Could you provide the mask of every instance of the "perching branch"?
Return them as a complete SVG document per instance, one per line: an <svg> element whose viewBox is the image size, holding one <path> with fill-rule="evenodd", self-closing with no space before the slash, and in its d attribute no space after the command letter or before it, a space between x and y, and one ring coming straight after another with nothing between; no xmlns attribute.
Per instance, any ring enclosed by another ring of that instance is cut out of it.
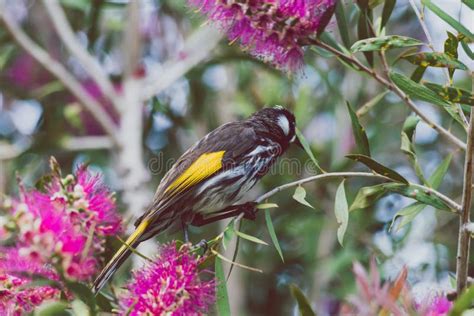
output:
<svg viewBox="0 0 474 316"><path fill-rule="evenodd" d="M142 100L145 101L160 93L167 88L178 79L203 60L208 57L212 50L215 48L222 36L215 30L210 27L203 27L192 35L184 44L183 50L172 60L165 62L162 67L158 67L144 79L144 87L142 95Z"/></svg>
<svg viewBox="0 0 474 316"><path fill-rule="evenodd" d="M48 71L62 82L68 89L93 116L111 138L115 146L119 146L120 142L117 136L116 127L112 119L103 108L99 102L92 98L76 79L63 65L53 58L42 48L29 38L17 23L5 9L5 0L0 0L0 19L5 25L7 30L20 47L21 47Z"/></svg>
<svg viewBox="0 0 474 316"><path fill-rule="evenodd" d="M115 105L114 101L117 97L117 94L110 80L102 67L95 57L89 54L86 48L82 46L80 42L77 39L72 28L67 19L64 11L57 0L43 0L44 5L52 23L56 31L70 53L77 58L85 70L97 84L108 99Z"/></svg>
<svg viewBox="0 0 474 316"><path fill-rule="evenodd" d="M260 203L264 201L275 194L283 190L294 187L299 186L306 183L315 181L323 179L334 178L362 177L384 180L392 182L394 181L389 178L379 174L364 172L334 172L332 173L326 173L313 176L302 179L279 186L268 192L264 194L255 200L256 203ZM461 206L457 203L448 197L436 190L421 185L410 183L410 185L429 193L439 198L444 202L451 208L457 212L461 212Z"/></svg>
<svg viewBox="0 0 474 316"><path fill-rule="evenodd" d="M474 109L471 108L467 142L467 147L465 155L465 159L463 181L463 190L461 215L459 225L458 241L456 275L457 284L456 289L458 297L461 295L462 291L466 288L469 264L470 240L471 239L469 230L465 228L470 222L470 215L472 200L473 161L474 143Z"/></svg>
<svg viewBox="0 0 474 316"><path fill-rule="evenodd" d="M347 62L357 67L362 71L368 74L387 88L399 96L410 109L418 115L421 119L442 136L461 149L466 150L466 144L459 139L444 128L436 123L423 113L405 92L399 89L391 80L383 78L372 69L368 68L353 56L349 56L325 43L317 39L311 40L311 44L316 45L332 53Z"/></svg>

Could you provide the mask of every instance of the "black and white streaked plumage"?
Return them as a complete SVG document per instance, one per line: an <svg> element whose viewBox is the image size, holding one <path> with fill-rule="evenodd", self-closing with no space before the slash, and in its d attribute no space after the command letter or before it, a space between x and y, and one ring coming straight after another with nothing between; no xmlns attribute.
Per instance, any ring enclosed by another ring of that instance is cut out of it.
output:
<svg viewBox="0 0 474 316"><path fill-rule="evenodd" d="M130 254L130 247L134 248L141 242L171 228L189 224L199 226L219 219L232 213L233 205L242 198L269 169L278 157L282 155L295 139L295 119L292 113L280 106L260 110L245 120L224 124L208 134L182 155L164 177L157 189L152 203L144 214L135 222L136 230L104 268L94 283L94 291L99 291L115 271Z"/></svg>

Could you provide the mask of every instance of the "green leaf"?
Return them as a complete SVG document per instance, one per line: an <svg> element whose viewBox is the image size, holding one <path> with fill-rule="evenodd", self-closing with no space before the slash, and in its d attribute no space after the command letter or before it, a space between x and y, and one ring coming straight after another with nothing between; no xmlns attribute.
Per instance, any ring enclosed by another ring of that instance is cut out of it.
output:
<svg viewBox="0 0 474 316"><path fill-rule="evenodd" d="M222 242L223 247L226 251L228 245L235 235L234 222L234 220L231 220L228 224L224 230Z"/></svg>
<svg viewBox="0 0 474 316"><path fill-rule="evenodd" d="M295 131L297 136L305 151L318 169L323 173L326 172L320 167L319 163L313 153L311 149L309 144L301 132L296 128L296 130Z"/></svg>
<svg viewBox="0 0 474 316"><path fill-rule="evenodd" d="M406 154L409 160L413 166L416 174L421 181L426 184L427 182L424 176L422 169L420 165L415 151L414 142L414 136L415 130L417 125L420 120L418 116L409 116L405 121L402 129L401 136L401 145L400 149Z"/></svg>
<svg viewBox="0 0 474 316"><path fill-rule="evenodd" d="M441 184L444 177L448 169L452 159L452 153L450 153L440 164L435 170L428 180L432 188L437 189L438 189Z"/></svg>
<svg viewBox="0 0 474 316"><path fill-rule="evenodd" d="M451 211L451 209L446 205L444 201L430 193L431 192L426 191L415 185L405 185L390 183L384 185L387 191L397 193L404 196L414 199L422 203L430 205L437 209L442 210Z"/></svg>
<svg viewBox="0 0 474 316"><path fill-rule="evenodd" d="M341 38L346 48L350 48L350 37L347 22L345 15L344 9L343 2L339 1L336 5L336 9L335 14L338 27Z"/></svg>
<svg viewBox="0 0 474 316"><path fill-rule="evenodd" d="M63 301L55 302L47 301L36 308L33 315L36 316L71 316L71 314L68 310L69 306L67 302L61 302Z"/></svg>
<svg viewBox="0 0 474 316"><path fill-rule="evenodd" d="M265 219L267 227L268 230L273 243L275 247L283 262L284 262L284 259L282 251L278 241L278 239L275 232L271 217L269 210L265 210Z"/></svg>
<svg viewBox="0 0 474 316"><path fill-rule="evenodd" d="M358 118L359 117L363 116L367 113L382 100L384 99L384 97L390 92L387 90L377 95L373 98L367 102L358 109L356 113Z"/></svg>
<svg viewBox="0 0 474 316"><path fill-rule="evenodd" d="M472 10L474 10L474 0L461 0L463 4L464 3L467 6Z"/></svg>
<svg viewBox="0 0 474 316"><path fill-rule="evenodd" d="M305 196L306 198L306 193L305 189L301 186L298 186L295 191L293 196L293 200L294 199L299 202L299 203L314 209L314 208L310 203L306 201Z"/></svg>
<svg viewBox="0 0 474 316"><path fill-rule="evenodd" d="M351 211L359 209L364 209L370 206L383 196L387 192L383 184L379 184L379 185L364 187L359 190L354 200L349 209Z"/></svg>
<svg viewBox="0 0 474 316"><path fill-rule="evenodd" d="M226 282L223 268L222 261L219 257L215 257L215 274L217 281L216 287L217 309L219 315L224 316L229 316L231 315L228 295Z"/></svg>
<svg viewBox="0 0 474 316"><path fill-rule="evenodd" d="M358 41L352 45L351 50L353 53L357 52L378 51L391 49L396 48L403 48L423 45L423 42L413 38L395 35L390 36L378 37L369 38Z"/></svg>
<svg viewBox="0 0 474 316"><path fill-rule="evenodd" d="M86 12L89 10L90 5L90 1L88 0L60 0L60 3L64 6L71 9L76 9L81 11Z"/></svg>
<svg viewBox="0 0 474 316"><path fill-rule="evenodd" d="M396 3L396 0L385 0L384 9L383 7L380 29L383 29L389 20L390 17L392 13Z"/></svg>
<svg viewBox="0 0 474 316"><path fill-rule="evenodd" d="M397 227L397 231L398 231L405 226L413 221L413 220L426 206L427 205L417 202L407 206L401 210L398 211L393 218L389 230L392 230L394 224L397 218L401 217L401 221L398 223Z"/></svg>
<svg viewBox="0 0 474 316"><path fill-rule="evenodd" d="M359 5L361 8L357 24L357 33L359 41L364 40L370 37L369 33L367 17L368 10L367 7L362 6L360 1L359 0ZM373 52L364 52L364 55L369 65L372 67L374 66L374 61Z"/></svg>
<svg viewBox="0 0 474 316"><path fill-rule="evenodd" d="M444 107L449 103L442 99L435 93L421 84L415 82L410 79L402 74L391 71L389 75L392 81L403 91L409 96L413 98L418 99L438 105Z"/></svg>
<svg viewBox="0 0 474 316"><path fill-rule="evenodd" d="M401 210L397 212L393 218L390 228L391 231L395 221L398 217L402 217L402 218L397 227L397 231L411 222L426 206L426 205L419 202L411 204ZM440 185L449 167L452 158L452 154L449 154L440 164L433 173L428 180L431 185L436 190Z"/></svg>
<svg viewBox="0 0 474 316"><path fill-rule="evenodd" d="M474 53L471 49L466 39L465 39L460 42L462 47L465 52L469 57L469 58L474 59Z"/></svg>
<svg viewBox="0 0 474 316"><path fill-rule="evenodd" d="M360 162L367 166L368 167L372 170L379 174L387 177L397 182L402 182L400 183L408 184L408 182L405 178L395 171L379 163L371 158L364 155L352 154L348 154L350 155L346 155L346 157L355 161Z"/></svg>
<svg viewBox="0 0 474 316"><path fill-rule="evenodd" d="M423 76L427 68L422 66L418 66L412 74L410 78L413 81L417 83L419 83Z"/></svg>
<svg viewBox="0 0 474 316"><path fill-rule="evenodd" d="M104 294L101 292L100 292L96 294L96 298L97 304L101 311L111 313L113 308L111 302L113 299L112 297L108 297Z"/></svg>
<svg viewBox="0 0 474 316"><path fill-rule="evenodd" d="M338 187L336 192L335 199L335 213L336 219L339 225L337 232L337 237L339 242L342 247L343 243L344 236L348 226L349 214L349 210L345 190L344 186L345 180L343 180Z"/></svg>
<svg viewBox="0 0 474 316"><path fill-rule="evenodd" d="M451 26L460 33L464 34L467 37L472 41L474 40L474 34L472 33L458 21L454 18L449 15L443 10L436 5L430 0L421 0L422 4L424 5L434 13L448 24Z"/></svg>
<svg viewBox="0 0 474 316"><path fill-rule="evenodd" d="M442 107L462 126L466 129L466 125L460 115L460 110L453 104L445 100L439 96L433 91L421 84L417 83L405 76L401 74L394 72L390 72L390 77L393 82L403 91L409 96L415 99L419 99L424 101L429 102Z"/></svg>
<svg viewBox="0 0 474 316"><path fill-rule="evenodd" d="M264 245L268 246L268 243L258 238L244 233L240 231L236 230L235 233L240 237L247 240L255 243Z"/></svg>
<svg viewBox="0 0 474 316"><path fill-rule="evenodd" d="M312 309L310 303L309 303L307 298L304 294L295 284L291 284L290 286L290 290L292 295L297 301L300 316L316 316L315 312Z"/></svg>
<svg viewBox="0 0 474 316"><path fill-rule="evenodd" d="M425 204L430 205L437 209L449 211L452 211L439 197L435 196L429 192L424 190L418 186L414 185L407 185L395 183L384 183L374 186L361 188L357 194L355 199L349 210L351 211L366 208L374 203L385 194L390 192L399 194L418 201Z"/></svg>
<svg viewBox="0 0 474 316"><path fill-rule="evenodd" d="M261 203L263 204L259 204L255 207L258 209L265 209L274 208L278 208L278 205L274 203Z"/></svg>
<svg viewBox="0 0 474 316"><path fill-rule="evenodd" d="M470 309L474 300L474 285L471 285L468 289L464 291L461 295L455 302L452 308L449 313L449 316L458 316L465 315L464 312Z"/></svg>
<svg viewBox="0 0 474 316"><path fill-rule="evenodd" d="M450 102L457 103L468 104L466 105L474 106L474 96L470 92L456 87L444 86L437 84L429 82L422 82L423 86L424 85L445 100Z"/></svg>
<svg viewBox="0 0 474 316"><path fill-rule="evenodd" d="M452 57L445 53L435 52L421 52L413 54L401 56L403 60L404 59L415 65L419 65L425 67L435 67L444 68L455 69L468 70L467 66L457 59Z"/></svg>
<svg viewBox="0 0 474 316"><path fill-rule="evenodd" d="M354 135L355 141L357 145L359 153L370 157L370 151L369 142L364 128L360 123L356 113L354 111L349 103L350 102L346 102L349 113L351 120L353 133Z"/></svg>
<svg viewBox="0 0 474 316"><path fill-rule="evenodd" d="M90 308L82 301L78 299L74 299L71 303L71 308L75 315L91 315L90 310Z"/></svg>
<svg viewBox="0 0 474 316"><path fill-rule="evenodd" d="M445 41L444 44L444 52L449 56L455 59L459 58L458 57L458 49L459 41L456 35L448 31L447 33L448 37ZM450 79L452 79L454 73L454 69L450 69L449 72Z"/></svg>
<svg viewBox="0 0 474 316"><path fill-rule="evenodd" d="M82 283L76 282L67 282L66 284L68 289L74 293L75 297L79 299L86 304L90 311L90 315L95 315L97 314L96 307L96 301L95 296L91 290L88 286Z"/></svg>

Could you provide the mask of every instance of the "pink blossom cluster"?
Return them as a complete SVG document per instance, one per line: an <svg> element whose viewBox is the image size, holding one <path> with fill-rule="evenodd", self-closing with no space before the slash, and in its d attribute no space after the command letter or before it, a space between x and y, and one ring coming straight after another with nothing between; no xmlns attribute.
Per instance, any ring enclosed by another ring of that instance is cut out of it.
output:
<svg viewBox="0 0 474 316"><path fill-rule="evenodd" d="M39 274L50 279L58 278L60 274L67 279L84 281L90 279L96 272L99 267L98 259L104 250L105 237L119 233L121 229L121 219L116 210L114 197L102 182L100 176L91 174L85 166L78 168L74 174L62 178L57 166L42 190L37 189L27 190L21 187L19 199L5 199L0 208L6 211L6 218L0 226L0 236L4 243L1 247L0 266L0 293L7 289L9 282L24 283L29 281L18 276L26 274ZM25 295L29 295L30 291L37 294L44 293L46 298L51 296L54 291L43 287L26 290ZM9 302L10 297L0 297L0 303ZM24 262L25 264L12 265L11 262ZM21 293L16 293L14 297L21 298ZM41 300L31 300L32 305L33 303ZM21 305L21 301L17 300L17 304Z"/></svg>
<svg viewBox="0 0 474 316"><path fill-rule="evenodd" d="M244 49L248 49L252 54L277 67L289 71L294 71L300 69L303 63L303 51L302 47L309 37L314 36L325 28L333 14L337 0L189 0L190 3L225 30L231 42L239 40Z"/></svg>
<svg viewBox="0 0 474 316"><path fill-rule="evenodd" d="M133 281L128 284L126 293L121 300L121 315L170 315L174 316L185 315L199 315L207 312L215 300L215 282L212 278L208 281L204 281L200 279L198 267L202 260L197 258L191 254L190 249L188 245L184 245L178 250L175 243L170 243L162 248L156 261L133 273Z"/></svg>

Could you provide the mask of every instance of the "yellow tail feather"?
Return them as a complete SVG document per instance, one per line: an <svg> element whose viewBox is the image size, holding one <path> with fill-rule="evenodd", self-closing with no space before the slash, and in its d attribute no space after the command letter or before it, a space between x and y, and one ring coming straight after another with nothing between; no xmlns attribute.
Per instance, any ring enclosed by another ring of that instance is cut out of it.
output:
<svg viewBox="0 0 474 316"><path fill-rule="evenodd" d="M94 293L98 293L105 284L115 272L128 257L132 253L131 248L134 248L140 243L139 238L145 232L149 225L149 220L145 219L140 224L132 234L128 238L125 242L110 260L100 273L94 282L92 289Z"/></svg>

